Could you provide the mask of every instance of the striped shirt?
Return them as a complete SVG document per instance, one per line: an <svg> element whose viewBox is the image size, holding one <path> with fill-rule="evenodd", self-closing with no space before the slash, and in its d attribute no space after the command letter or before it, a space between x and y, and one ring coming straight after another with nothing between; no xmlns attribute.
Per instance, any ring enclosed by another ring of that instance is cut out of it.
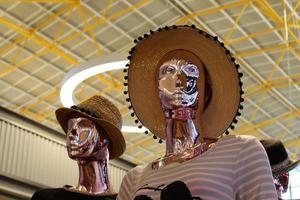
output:
<svg viewBox="0 0 300 200"><path fill-rule="evenodd" d="M144 167L139 166L134 168L127 173L122 182L117 199L122 200L176 200L185 200L189 199L208 200L278 200L273 182L270 165L264 149L258 140L251 136L227 136L218 140L214 146L201 155L182 163L173 163L155 170L151 168L151 164Z"/></svg>

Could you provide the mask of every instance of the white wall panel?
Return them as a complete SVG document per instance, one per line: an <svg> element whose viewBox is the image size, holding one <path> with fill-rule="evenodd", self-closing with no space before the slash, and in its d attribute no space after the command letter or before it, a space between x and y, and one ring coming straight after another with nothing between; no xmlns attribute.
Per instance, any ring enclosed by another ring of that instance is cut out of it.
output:
<svg viewBox="0 0 300 200"><path fill-rule="evenodd" d="M56 137L51 137L51 134L40 133L20 125L10 120L6 120L4 116L0 116L0 175L19 180L23 182L29 183L46 187L60 187L66 184L72 185L76 185L78 180L78 171L76 162L68 158L63 136L61 140ZM121 182L129 167L125 165L117 165L121 161L116 162L112 161L110 165L110 179L116 191L118 191Z"/></svg>

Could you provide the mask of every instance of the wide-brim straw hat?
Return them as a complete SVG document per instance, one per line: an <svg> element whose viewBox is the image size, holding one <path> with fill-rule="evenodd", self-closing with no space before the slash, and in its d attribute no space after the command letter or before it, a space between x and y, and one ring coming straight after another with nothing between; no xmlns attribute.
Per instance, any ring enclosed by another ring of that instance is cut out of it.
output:
<svg viewBox="0 0 300 200"><path fill-rule="evenodd" d="M63 107L56 110L56 117L64 132L67 133L68 129L68 120L72 118L78 118L80 117L88 119L95 123L97 129L99 133L104 129L110 141L109 144L109 158L112 159L116 158L122 155L125 150L126 146L124 138L121 131L122 124L122 120L120 112L116 106L104 97L100 96L94 96L77 105L70 108Z"/></svg>
<svg viewBox="0 0 300 200"><path fill-rule="evenodd" d="M293 169L299 164L300 160L294 160L290 159L285 148L283 144L280 140L272 139L266 139L264 140L260 140L260 141L264 147L268 156L272 171L273 175L276 176L281 175L279 174L285 173Z"/></svg>
<svg viewBox="0 0 300 200"><path fill-rule="evenodd" d="M214 37L192 25L193 26L173 26L160 28L156 31L152 31L134 41L138 44L130 50L128 69L123 71L126 73L124 86L129 86L124 93L129 95L127 99L131 105L128 107L134 109L132 116L137 116L136 122L140 121L148 129L156 136L165 140L165 119L160 102L158 87L158 68L165 62L171 59L183 59L199 66L200 76L198 80L199 101L195 121L196 127L205 138L215 138L226 132L228 128L234 128L233 123L237 123L236 116L240 115L239 109L243 109L240 103L244 100L240 97L243 92L241 88L242 84L240 80L242 73L238 72L239 65L236 63L229 50L225 48L223 43L218 41L218 37Z"/></svg>

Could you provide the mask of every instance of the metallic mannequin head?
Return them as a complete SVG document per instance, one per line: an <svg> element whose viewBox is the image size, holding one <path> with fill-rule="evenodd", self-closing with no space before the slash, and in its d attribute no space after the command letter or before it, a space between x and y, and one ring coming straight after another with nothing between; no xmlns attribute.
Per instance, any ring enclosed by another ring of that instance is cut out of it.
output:
<svg viewBox="0 0 300 200"><path fill-rule="evenodd" d="M199 71L196 65L189 63L184 60L173 59L164 63L160 66L159 73L159 94L163 108L164 109L173 109L182 107L187 107L191 108L197 104L198 91L197 84L197 80L199 77Z"/></svg>
<svg viewBox="0 0 300 200"><path fill-rule="evenodd" d="M105 136L105 133L99 133L96 128L95 124L91 121L85 118L74 118L68 120L67 144L67 148L69 157L78 161L83 160L94 160L105 159L109 156L108 145L108 140Z"/></svg>
<svg viewBox="0 0 300 200"><path fill-rule="evenodd" d="M280 196L287 191L289 182L289 172L285 172L287 173L284 173L274 177L273 179L276 189L278 197L282 197Z"/></svg>

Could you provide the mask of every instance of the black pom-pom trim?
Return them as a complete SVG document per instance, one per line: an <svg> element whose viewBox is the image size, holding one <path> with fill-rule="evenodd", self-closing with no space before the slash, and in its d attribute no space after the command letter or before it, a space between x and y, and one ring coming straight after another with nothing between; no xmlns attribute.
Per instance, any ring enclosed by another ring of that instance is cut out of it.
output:
<svg viewBox="0 0 300 200"><path fill-rule="evenodd" d="M216 36L212 36L204 31L199 29L194 25L184 25L184 27L193 28L198 30L199 34L204 34L204 36L213 40L219 43L224 49L225 53L229 55L230 56L230 60L234 63L237 69L240 68L240 65L235 63L236 59L235 58L231 56L231 54L230 50L226 48L223 42L220 42L218 37ZM236 116L233 120L231 124L229 128L233 129L235 128L232 124L234 124L238 122L237 118L236 117L241 116L241 112L239 110L243 110L243 106L240 104L238 109L236 113ZM150 34L144 34L143 37L141 36L134 40L135 43L137 43L145 38L149 37L150 35L155 33L155 31L151 30L150 29ZM176 29L179 27L175 25L172 26L167 26L160 28L157 29L158 33L165 30ZM240 92L240 103L244 101L245 100L241 97L244 93L241 87ZM130 55L127 57L130 61L131 57L131 56L134 52L135 47L133 47L129 53ZM243 77L243 73L237 71L239 78ZM126 74L124 78L126 80L128 80L128 75ZM128 94L127 88L124 92L125 95ZM239 83L240 87L244 84L240 81ZM124 73L128 72L128 70L124 69L123 71ZM128 82L124 83L124 86L128 86ZM130 102L130 98L126 98L126 101ZM226 135L230 133L229 132L228 129L225 133ZM136 118L135 123L139 123L139 122L138 118L137 120ZM157 140L157 136L154 135L153 138ZM131 116L135 116L135 114L131 112ZM127 108L132 109L132 105L131 105ZM129 67L129 63L125 65L127 66L125 67ZM160 138L159 143L163 142ZM148 134L148 131L145 131L145 134ZM141 125L137 127L142 127L142 125Z"/></svg>
<svg viewBox="0 0 300 200"><path fill-rule="evenodd" d="M239 108L240 109L241 109L242 111L243 107L241 104Z"/></svg>
<svg viewBox="0 0 300 200"><path fill-rule="evenodd" d="M134 43L137 43L139 41L136 39L134 39Z"/></svg>
<svg viewBox="0 0 300 200"><path fill-rule="evenodd" d="M142 127L142 125L139 125L138 128L141 129Z"/></svg>
<svg viewBox="0 0 300 200"><path fill-rule="evenodd" d="M128 56L127 59L130 60L131 58L131 56Z"/></svg>
<svg viewBox="0 0 300 200"><path fill-rule="evenodd" d="M136 115L133 113L131 113L131 117L134 117Z"/></svg>
<svg viewBox="0 0 300 200"><path fill-rule="evenodd" d="M157 136L153 135L153 139L157 139Z"/></svg>
<svg viewBox="0 0 300 200"><path fill-rule="evenodd" d="M159 139L159 143L161 144L163 142L162 139Z"/></svg>

